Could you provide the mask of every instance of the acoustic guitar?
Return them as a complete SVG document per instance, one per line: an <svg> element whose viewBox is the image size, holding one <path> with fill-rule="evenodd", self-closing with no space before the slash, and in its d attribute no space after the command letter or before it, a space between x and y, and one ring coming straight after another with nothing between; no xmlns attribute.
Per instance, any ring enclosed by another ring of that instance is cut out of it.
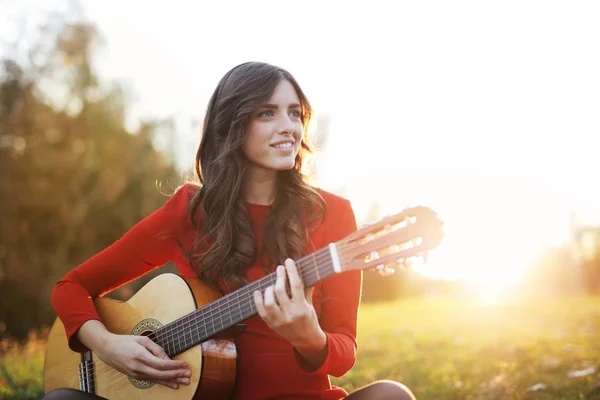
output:
<svg viewBox="0 0 600 400"><path fill-rule="evenodd" d="M69 349L63 323L57 317L50 331L46 347L44 371L44 387L46 393L56 388L74 388L110 399L209 399L228 398L234 388L236 365L235 328L246 319L256 314L252 293L256 290L262 291L276 282L276 274L272 273L226 295L199 280L182 278L175 274L164 273L151 280L127 301L123 302L99 297L94 299L95 306L104 325L114 334L145 335L162 347L171 359L186 360L191 371L190 385L181 385L177 391L149 381L131 378L106 364L92 352L77 353ZM426 260L427 252L438 246L443 236L442 223L435 212L426 207L417 206L387 217L373 224L365 226L344 238L297 260L296 264L305 286L310 287L334 274L357 270L377 270L386 273L403 266L413 257L422 257Z"/></svg>

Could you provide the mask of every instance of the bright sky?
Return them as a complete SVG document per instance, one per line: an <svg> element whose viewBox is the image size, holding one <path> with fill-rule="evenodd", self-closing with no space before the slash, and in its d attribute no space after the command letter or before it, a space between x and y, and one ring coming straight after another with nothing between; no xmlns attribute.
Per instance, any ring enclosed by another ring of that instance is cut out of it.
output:
<svg viewBox="0 0 600 400"><path fill-rule="evenodd" d="M159 1L84 1L88 16L98 24L108 44L100 62L102 75L127 81L139 98L133 116L153 115L200 119L212 90L225 72L243 61L258 60L281 65L297 77L318 113L331 115L332 123L325 153L320 154L317 166L322 187L338 191L343 185L360 219L374 200L381 203L384 213L395 213L408 204L423 204L435 208L446 222L446 240L422 271L428 275L483 282L512 282L519 279L527 262L542 246L564 239L570 209L580 209L584 219L600 221L600 197L598 144L600 117L600 4L596 1L503 1L333 2L306 0L301 2L217 1L194 3L182 0ZM198 126L187 126L177 139L182 167L191 165L198 138ZM35 7L41 0L20 3Z"/></svg>

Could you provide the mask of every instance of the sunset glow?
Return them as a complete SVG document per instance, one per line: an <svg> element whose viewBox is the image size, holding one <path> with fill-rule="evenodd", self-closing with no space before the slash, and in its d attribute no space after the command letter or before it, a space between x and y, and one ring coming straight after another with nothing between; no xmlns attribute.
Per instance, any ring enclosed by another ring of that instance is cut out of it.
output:
<svg viewBox="0 0 600 400"><path fill-rule="evenodd" d="M518 282L537 253L546 247L568 241L570 212L579 211L584 221L600 221L594 213L600 203L599 187L590 187L600 167L595 140L600 129L598 114L600 107L600 57L596 51L600 28L594 13L580 11L580 3L518 2L491 4L472 1L391 4L381 2L377 7L358 5L344 7L344 19L333 4L309 1L285 11L284 5L257 7L247 2L207 3L192 12L193 5L178 1L144 5L144 18L130 18L140 10L134 2L119 3L119 15L107 3L84 1L88 16L97 23L107 43L97 61L102 75L127 82L139 101L130 109L129 124L136 124L141 116L175 116L182 125L173 143L181 170L188 170L192 163L203 111L219 78L234 65L251 59L275 63L291 71L303 86L318 115L330 118L326 141L317 157L317 178L323 187L352 199L359 221L376 202L384 214L397 212L407 205L422 204L437 210L446 223L446 239L422 270L425 275L501 286ZM289 37L290 26L308 24L296 40ZM222 29L222 21L205 15L230 15L227 29ZM210 39L219 31L219 41Z"/></svg>

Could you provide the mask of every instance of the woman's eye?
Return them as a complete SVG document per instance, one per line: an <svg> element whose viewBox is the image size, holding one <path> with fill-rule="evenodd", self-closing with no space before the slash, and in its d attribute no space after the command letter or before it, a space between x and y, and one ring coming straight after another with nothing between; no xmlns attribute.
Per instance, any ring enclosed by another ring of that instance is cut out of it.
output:
<svg viewBox="0 0 600 400"><path fill-rule="evenodd" d="M300 110L292 110L291 113L292 116L296 118L301 118L302 114Z"/></svg>
<svg viewBox="0 0 600 400"><path fill-rule="evenodd" d="M272 110L266 110L264 111L259 113L258 116L259 117L266 117L273 116L274 114Z"/></svg>

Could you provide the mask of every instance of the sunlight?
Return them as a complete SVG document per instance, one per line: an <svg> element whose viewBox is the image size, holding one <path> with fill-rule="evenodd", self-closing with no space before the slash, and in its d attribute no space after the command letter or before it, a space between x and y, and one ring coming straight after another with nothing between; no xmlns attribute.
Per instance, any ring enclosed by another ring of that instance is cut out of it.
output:
<svg viewBox="0 0 600 400"><path fill-rule="evenodd" d="M474 299L474 303L479 306L486 307L492 307L501 304L504 299L503 296L505 292L501 288L495 287L497 288L491 288L487 287L486 290L481 290Z"/></svg>
<svg viewBox="0 0 600 400"><path fill-rule="evenodd" d="M421 204L429 206L439 213L444 222L445 238L440 247L432 251L426 264L415 266L415 270L427 277L442 279L458 280L485 288L481 302L485 304L495 301L499 293L522 282L540 250L548 246L564 243L569 237L569 209L561 203L561 199L546 188L533 181L523 184L509 176L503 181L489 174L473 177L463 173L454 175L447 169L446 172L408 178L396 186L389 185L385 175L364 183L359 175L347 191L359 219L366 215L375 196L383 215L394 213L409 204ZM422 181L431 182L426 188L418 183ZM388 168L388 175L394 174ZM397 199L405 199L401 204Z"/></svg>

